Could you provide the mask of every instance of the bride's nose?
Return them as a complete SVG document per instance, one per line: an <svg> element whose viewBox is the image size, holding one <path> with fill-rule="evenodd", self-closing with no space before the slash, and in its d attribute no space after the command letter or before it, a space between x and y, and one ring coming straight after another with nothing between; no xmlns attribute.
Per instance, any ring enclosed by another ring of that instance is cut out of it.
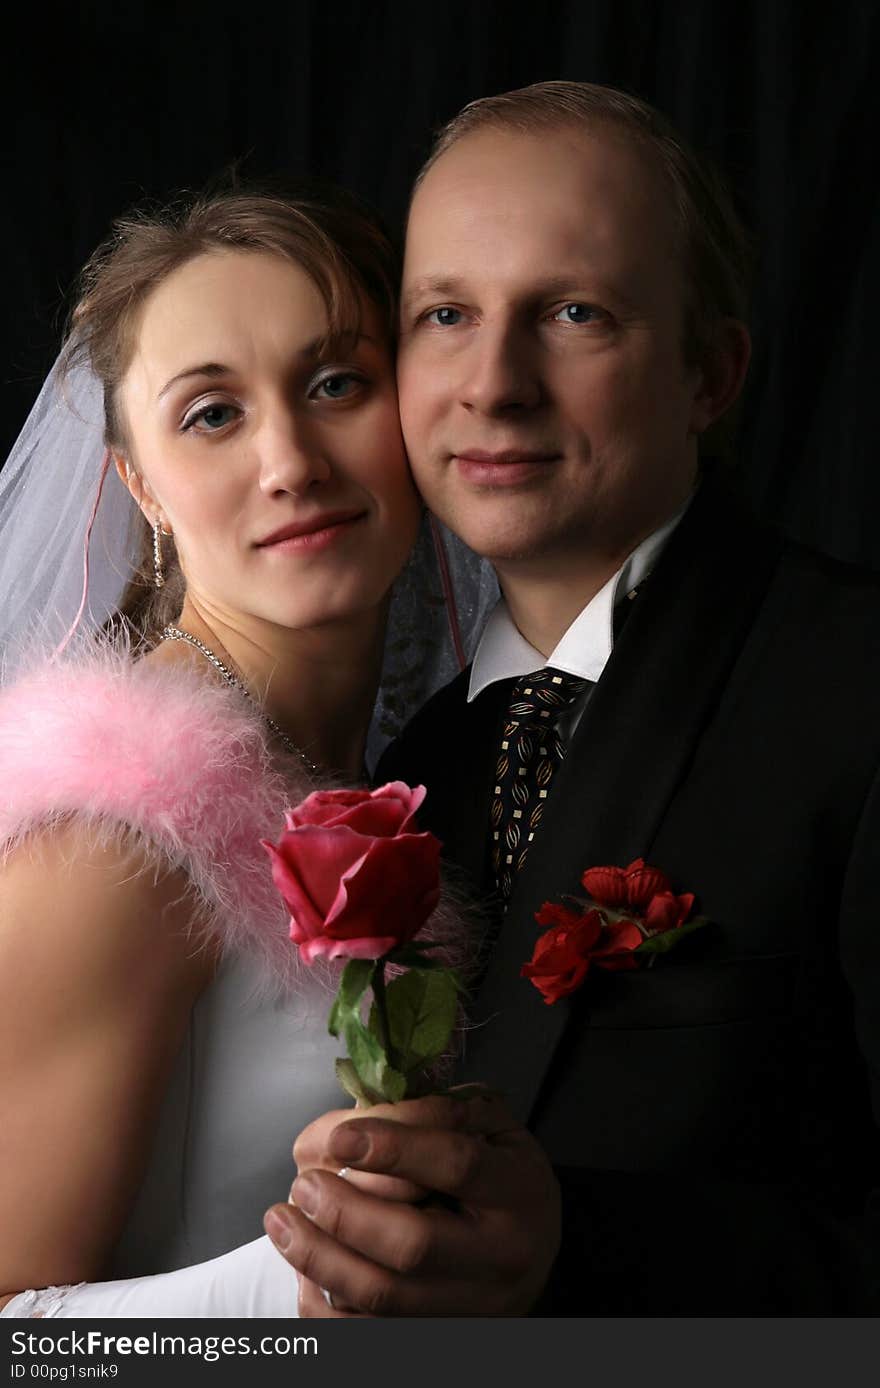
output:
<svg viewBox="0 0 880 1388"><path fill-rule="evenodd" d="M319 432L292 412L283 411L275 414L263 422L256 440L259 460L259 486L267 494L282 492L303 493L316 483L326 481L331 475L331 465L322 444Z"/></svg>

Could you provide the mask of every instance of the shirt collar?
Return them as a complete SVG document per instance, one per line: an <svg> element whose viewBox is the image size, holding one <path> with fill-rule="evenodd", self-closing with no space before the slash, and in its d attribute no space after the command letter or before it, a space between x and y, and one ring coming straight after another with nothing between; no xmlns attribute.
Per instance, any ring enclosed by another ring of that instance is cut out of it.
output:
<svg viewBox="0 0 880 1388"><path fill-rule="evenodd" d="M611 654L613 643L613 619L615 606L647 576L691 502L689 498L675 515L640 543L619 569L585 607L566 631L553 651L546 658L525 639L515 625L503 597L498 601L489 618L473 659L468 694L469 703L490 685L500 680L515 678L548 665L594 682L599 679Z"/></svg>

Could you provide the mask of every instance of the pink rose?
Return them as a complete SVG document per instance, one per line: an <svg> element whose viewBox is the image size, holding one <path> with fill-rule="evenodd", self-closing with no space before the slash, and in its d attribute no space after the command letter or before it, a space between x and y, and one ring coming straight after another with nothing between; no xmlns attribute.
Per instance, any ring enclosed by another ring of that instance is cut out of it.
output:
<svg viewBox="0 0 880 1388"><path fill-rule="evenodd" d="M432 913L439 898L439 842L432 834L418 832L414 815L427 794L423 786L412 789L401 782L393 782L374 791L316 791L286 816L286 829L277 844L262 840L270 859L274 881L290 913L290 938L298 945L302 959L309 965L319 956L376 959L412 939Z"/></svg>

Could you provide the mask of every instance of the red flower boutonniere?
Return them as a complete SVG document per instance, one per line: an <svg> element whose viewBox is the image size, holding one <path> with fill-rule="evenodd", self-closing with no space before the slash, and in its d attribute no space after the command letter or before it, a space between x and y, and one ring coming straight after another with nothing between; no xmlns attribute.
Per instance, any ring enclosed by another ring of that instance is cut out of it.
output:
<svg viewBox="0 0 880 1388"><path fill-rule="evenodd" d="M673 947L687 934L707 923L705 916L690 917L696 897L690 893L676 895L666 875L638 858L627 867L598 867L586 870L580 879L588 894L586 899L568 897L571 906L546 901L534 917L541 926L549 927L536 943L532 959L521 967L521 975L531 980L550 1005L579 988L592 965L607 970L632 970Z"/></svg>

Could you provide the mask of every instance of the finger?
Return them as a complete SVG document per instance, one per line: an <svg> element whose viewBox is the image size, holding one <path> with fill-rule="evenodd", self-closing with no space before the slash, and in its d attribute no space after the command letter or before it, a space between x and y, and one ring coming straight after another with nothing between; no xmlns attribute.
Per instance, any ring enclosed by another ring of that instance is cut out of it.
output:
<svg viewBox="0 0 880 1388"><path fill-rule="evenodd" d="M336 1304L334 1300L328 1300L331 1294L307 1278L299 1277L300 1289L298 1304L298 1313L300 1318L363 1318L362 1313Z"/></svg>
<svg viewBox="0 0 880 1388"><path fill-rule="evenodd" d="M362 1172L348 1166L341 1167L331 1166L303 1166L298 1169L298 1176L302 1176L311 1171L328 1173L345 1180L353 1187L380 1199L391 1202L413 1204L425 1199L429 1192L424 1188L410 1181L391 1176ZM292 1185L288 1199L290 1203L296 1204Z"/></svg>
<svg viewBox="0 0 880 1388"><path fill-rule="evenodd" d="M342 1123L331 1136L330 1152L351 1168L404 1178L431 1190L455 1197L464 1202L494 1207L507 1203L521 1185L523 1160L529 1161L533 1140L523 1128L491 1140L467 1133L409 1127L388 1120L365 1118Z"/></svg>
<svg viewBox="0 0 880 1388"><path fill-rule="evenodd" d="M386 1103L373 1105L367 1110L348 1108L328 1111L303 1129L294 1143L293 1156L298 1165L321 1166L326 1168L330 1165L327 1145L330 1134L338 1124L363 1112L379 1118L392 1118L404 1124L426 1126L455 1127L466 1119L462 1101L456 1101L443 1096L427 1096L421 1099L404 1100L395 1104Z"/></svg>
<svg viewBox="0 0 880 1388"><path fill-rule="evenodd" d="M440 1267L457 1267L473 1256L473 1220L441 1208L417 1208L408 1204L391 1207L372 1196L346 1186L328 1173L315 1170L297 1178L291 1190L292 1203L340 1244L399 1274L425 1276ZM470 1266L469 1271L473 1274L479 1270Z"/></svg>
<svg viewBox="0 0 880 1388"><path fill-rule="evenodd" d="M333 1157L328 1146L330 1136L339 1123L352 1117L353 1110L347 1109L331 1111L315 1120L302 1131L293 1146L293 1155L299 1174L314 1168L336 1172L346 1165ZM447 1126L461 1118L453 1104L439 1096L431 1096L425 1099L405 1101L397 1104L378 1104L369 1109L370 1114L409 1124L420 1121L427 1125ZM427 1189L410 1182L385 1175L380 1176L347 1169L346 1175L353 1185L387 1200L415 1202L424 1198L428 1193Z"/></svg>
<svg viewBox="0 0 880 1388"><path fill-rule="evenodd" d="M392 1314L394 1310L394 1275L337 1243L295 1206L274 1206L264 1216L264 1228L278 1250L303 1279L328 1292L334 1304L372 1315ZM314 1298L307 1291L306 1304L320 1315L324 1315Z"/></svg>
<svg viewBox="0 0 880 1388"><path fill-rule="evenodd" d="M370 1317L425 1315L425 1306L431 1306L430 1315L471 1314L468 1308L481 1304L485 1308L479 1314L501 1314L491 1309L493 1299L501 1306L500 1296L494 1287L465 1280L463 1273L451 1280L408 1278L392 1272L341 1246L297 1208L281 1205L272 1207L265 1217L266 1232L290 1265L304 1278L329 1292L335 1305L348 1307ZM323 1315L308 1290L305 1304Z"/></svg>
<svg viewBox="0 0 880 1388"><path fill-rule="evenodd" d="M327 1141L334 1128L341 1122L353 1116L354 1110L349 1108L328 1111L306 1126L298 1135L293 1146L293 1154L294 1160L300 1169L313 1166L327 1166L329 1160L327 1156Z"/></svg>
<svg viewBox="0 0 880 1388"><path fill-rule="evenodd" d="M504 1095L483 1085L470 1084L456 1087L449 1091L449 1096L464 1104L457 1127L461 1130L490 1137L495 1137L522 1128L509 1110Z"/></svg>

